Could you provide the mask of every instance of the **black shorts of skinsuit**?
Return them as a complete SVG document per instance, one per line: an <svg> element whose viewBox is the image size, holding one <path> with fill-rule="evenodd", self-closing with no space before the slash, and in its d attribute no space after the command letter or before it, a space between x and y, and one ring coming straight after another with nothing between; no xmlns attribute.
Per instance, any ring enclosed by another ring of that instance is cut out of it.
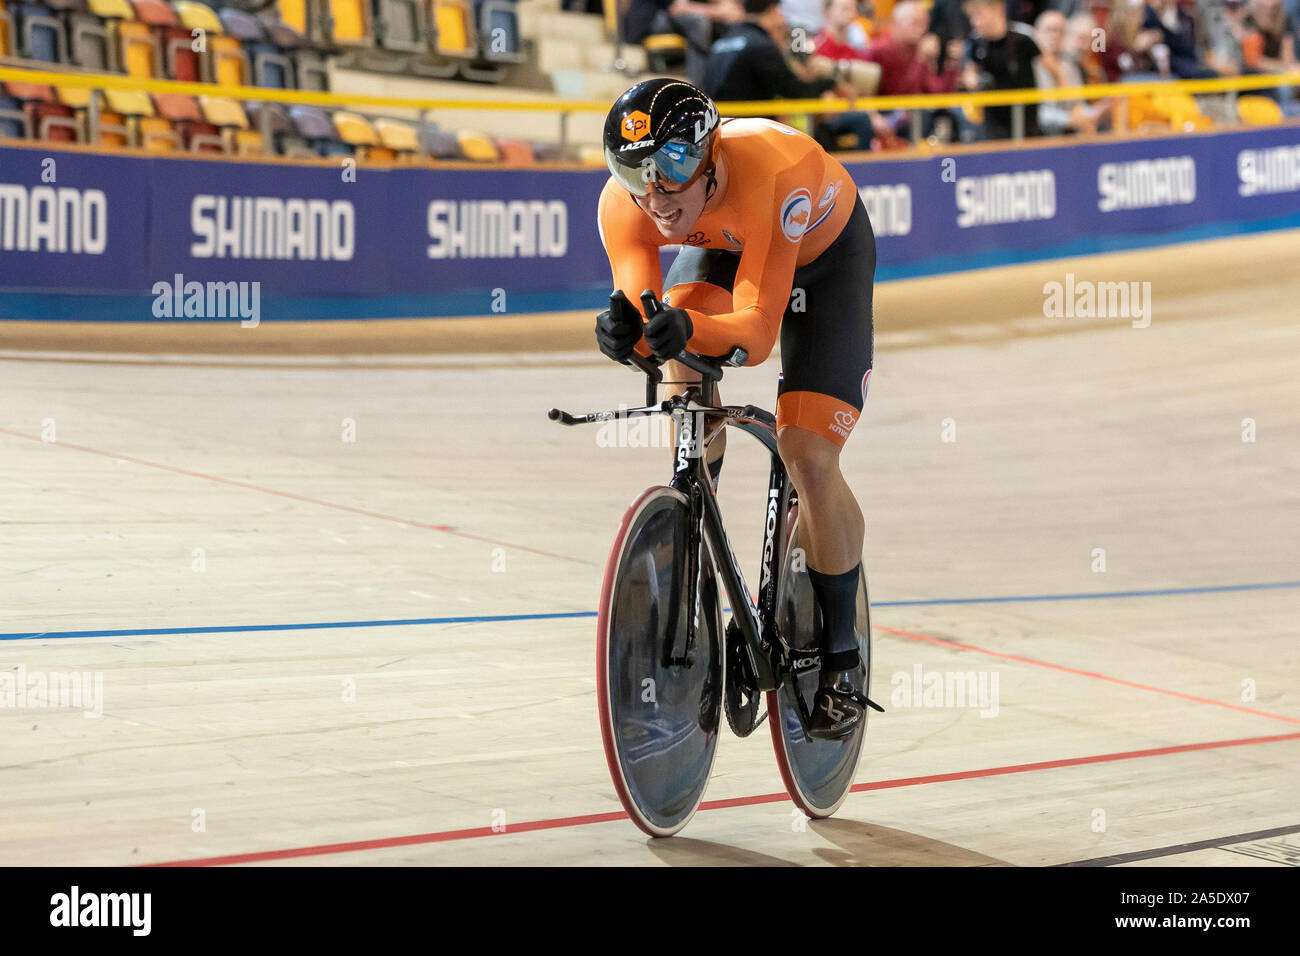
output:
<svg viewBox="0 0 1300 956"><path fill-rule="evenodd" d="M873 293L876 252L874 233L862 200L858 196L853 211L838 237L816 260L796 269L792 283L792 293L781 322L780 335L782 374L777 397L793 392L818 392L862 411L873 361ZM665 296L673 286L702 281L732 291L741 254L725 250L684 246L673 262L664 281Z"/></svg>

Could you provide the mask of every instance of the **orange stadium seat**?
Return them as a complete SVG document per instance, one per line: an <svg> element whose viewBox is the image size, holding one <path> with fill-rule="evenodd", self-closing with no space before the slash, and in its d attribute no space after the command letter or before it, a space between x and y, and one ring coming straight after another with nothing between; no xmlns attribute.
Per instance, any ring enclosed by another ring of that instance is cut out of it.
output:
<svg viewBox="0 0 1300 956"><path fill-rule="evenodd" d="M0 6L0 57L14 56L13 22L12 17L6 8Z"/></svg>
<svg viewBox="0 0 1300 956"><path fill-rule="evenodd" d="M206 122L195 97L181 94L154 94L153 99L157 114L167 120L176 133L178 146L196 151L203 149L220 152L221 142L218 128Z"/></svg>
<svg viewBox="0 0 1300 956"><path fill-rule="evenodd" d="M1280 124L1284 118L1283 111L1277 102L1270 98L1263 96L1254 96L1247 95L1238 97L1237 104L1238 118L1247 125L1264 126Z"/></svg>
<svg viewBox="0 0 1300 956"><path fill-rule="evenodd" d="M497 139L497 145L500 151L501 161L506 164L528 166L535 165L536 160L532 147L525 141L507 138Z"/></svg>

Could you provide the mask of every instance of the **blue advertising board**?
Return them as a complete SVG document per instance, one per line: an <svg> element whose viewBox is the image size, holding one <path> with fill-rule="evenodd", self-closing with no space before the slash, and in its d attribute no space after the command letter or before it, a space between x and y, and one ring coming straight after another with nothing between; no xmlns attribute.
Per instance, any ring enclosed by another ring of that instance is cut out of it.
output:
<svg viewBox="0 0 1300 956"><path fill-rule="evenodd" d="M140 321L227 318L226 313L185 315L182 292L192 284L259 284L262 320L416 317L597 308L609 290L610 272L595 222L596 201L607 177L600 170L452 170L228 162L189 158L118 156L25 147L0 147L0 318ZM1244 131L959 153L955 155L848 162L877 232L879 281L1300 225L1300 126Z"/></svg>

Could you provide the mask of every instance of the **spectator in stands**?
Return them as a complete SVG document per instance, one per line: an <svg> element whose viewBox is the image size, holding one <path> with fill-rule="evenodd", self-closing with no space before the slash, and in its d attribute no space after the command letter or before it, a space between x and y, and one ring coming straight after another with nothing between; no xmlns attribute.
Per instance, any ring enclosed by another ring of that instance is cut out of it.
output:
<svg viewBox="0 0 1300 956"><path fill-rule="evenodd" d="M1101 53L1101 58L1111 83L1132 78L1157 78L1155 63L1148 51L1159 39L1158 32L1150 32L1151 43L1144 43L1145 49L1139 51L1133 47L1142 31L1142 21L1145 14L1145 5L1127 0L1118 0L1109 11L1106 23L1105 48Z"/></svg>
<svg viewBox="0 0 1300 956"><path fill-rule="evenodd" d="M823 0L779 0L782 13L790 29L801 31L803 38L809 42L825 28L825 18L823 10Z"/></svg>
<svg viewBox="0 0 1300 956"><path fill-rule="evenodd" d="M930 32L934 33L945 47L953 39L966 39L971 31L971 22L964 9L965 0L934 0L930 10Z"/></svg>
<svg viewBox="0 0 1300 956"><path fill-rule="evenodd" d="M1007 19L1012 22L1020 22L1026 24L1035 24L1039 16L1045 11L1053 7L1051 0L1006 0Z"/></svg>
<svg viewBox="0 0 1300 956"><path fill-rule="evenodd" d="M893 7L891 31L871 43L864 58L881 66L879 94L887 96L956 92L960 78L959 64L964 53L964 42L959 39L949 40L947 67L939 71L940 39L928 31L928 16L917 0L903 0ZM886 135L886 131L898 133L907 129L911 119L906 111L899 110L887 115L872 113L872 121L878 135ZM934 118L927 110L923 122L923 134L928 134Z"/></svg>
<svg viewBox="0 0 1300 956"><path fill-rule="evenodd" d="M741 21L729 27L721 38L712 45L701 88L716 101L758 100L806 98L822 96L835 89L834 80L805 79L794 72L784 58L784 50L775 39L787 37L789 29L778 0L743 0L744 17Z"/></svg>
<svg viewBox="0 0 1300 956"><path fill-rule="evenodd" d="M969 52L969 60L962 74L961 85L971 91L1005 90L1034 88L1036 84L1033 65L1040 52L1026 24L1009 22L1003 0L966 0L964 8L971 22L973 35ZM984 108L982 126L974 135L983 139L1003 139L1012 137L1012 106L993 106ZM1025 137L1040 136L1037 109L1028 106L1023 109Z"/></svg>
<svg viewBox="0 0 1300 956"><path fill-rule="evenodd" d="M710 47L714 40L721 36L727 26L739 22L745 13L737 0L631 0L622 21L624 41L638 45L648 36L656 34L677 33L687 40L686 64L688 77L697 86L701 85Z"/></svg>
<svg viewBox="0 0 1300 956"><path fill-rule="evenodd" d="M787 63L777 38L786 39L790 30L777 0L744 0L745 17L741 22L730 27L721 39L714 43L707 64L702 89L716 101L731 101L844 97L851 100L856 95L851 86L831 79L805 79ZM848 112L827 117L820 141L831 144L840 133L855 133L860 147L865 147L873 137L870 119L864 112Z"/></svg>
<svg viewBox="0 0 1300 956"><path fill-rule="evenodd" d="M1222 76L1233 76L1241 74L1244 65L1241 46L1242 29L1241 21L1244 16L1246 0L1196 0L1197 48L1198 58Z"/></svg>
<svg viewBox="0 0 1300 956"><path fill-rule="evenodd" d="M888 25L894 4L894 0L857 0L857 15L848 29L848 43L856 48L865 49L869 42L877 36L880 31L876 24Z"/></svg>
<svg viewBox="0 0 1300 956"><path fill-rule="evenodd" d="M1112 81L1104 62L1105 33L1099 29L1096 21L1090 13L1082 12L1069 17L1067 24L1067 50L1077 66L1086 85L1104 84Z"/></svg>
<svg viewBox="0 0 1300 956"><path fill-rule="evenodd" d="M825 0L825 27L816 37L813 44L813 50L815 54L838 60L847 59L865 59L866 42L855 43L851 30L858 18L858 8L856 0Z"/></svg>
<svg viewBox="0 0 1300 956"><path fill-rule="evenodd" d="M1161 75L1181 79L1216 78L1217 72L1201 63L1197 58L1196 29L1193 20L1178 5L1177 0L1147 0L1140 31L1133 44L1133 49L1138 52L1150 52ZM1152 37L1158 32L1159 38Z"/></svg>
<svg viewBox="0 0 1300 956"><path fill-rule="evenodd" d="M1295 49L1294 25L1279 0L1250 0L1243 24L1247 33L1243 42L1246 66L1252 70L1263 73L1280 73L1295 70L1297 65Z"/></svg>
<svg viewBox="0 0 1300 956"><path fill-rule="evenodd" d="M1041 54L1034 62L1034 71L1038 89L1056 89L1083 85L1085 80L1077 55L1077 36L1072 37L1065 17L1060 11L1049 9L1040 14L1035 23L1035 39ZM1100 119L1106 110L1104 106L1093 106L1082 100L1058 100L1042 102L1037 109L1040 127L1044 135L1059 135L1071 133L1096 133ZM1088 14L1082 14L1088 24L1092 22Z"/></svg>

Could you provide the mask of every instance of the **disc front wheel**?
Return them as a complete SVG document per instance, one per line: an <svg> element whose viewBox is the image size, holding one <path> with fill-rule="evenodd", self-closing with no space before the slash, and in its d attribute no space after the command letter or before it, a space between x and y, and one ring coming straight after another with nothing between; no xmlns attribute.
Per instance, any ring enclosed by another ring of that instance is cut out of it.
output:
<svg viewBox="0 0 1300 956"><path fill-rule="evenodd" d="M697 603L689 599L688 573L691 542L689 506L684 494L665 486L643 492L625 515L607 564L598 618L597 679L601 729L606 757L618 797L634 822L652 836L670 836L687 824L700 803L716 753L722 689L722 624L718 587L707 547L698 547ZM697 620L693 643L687 638L690 618Z"/></svg>

